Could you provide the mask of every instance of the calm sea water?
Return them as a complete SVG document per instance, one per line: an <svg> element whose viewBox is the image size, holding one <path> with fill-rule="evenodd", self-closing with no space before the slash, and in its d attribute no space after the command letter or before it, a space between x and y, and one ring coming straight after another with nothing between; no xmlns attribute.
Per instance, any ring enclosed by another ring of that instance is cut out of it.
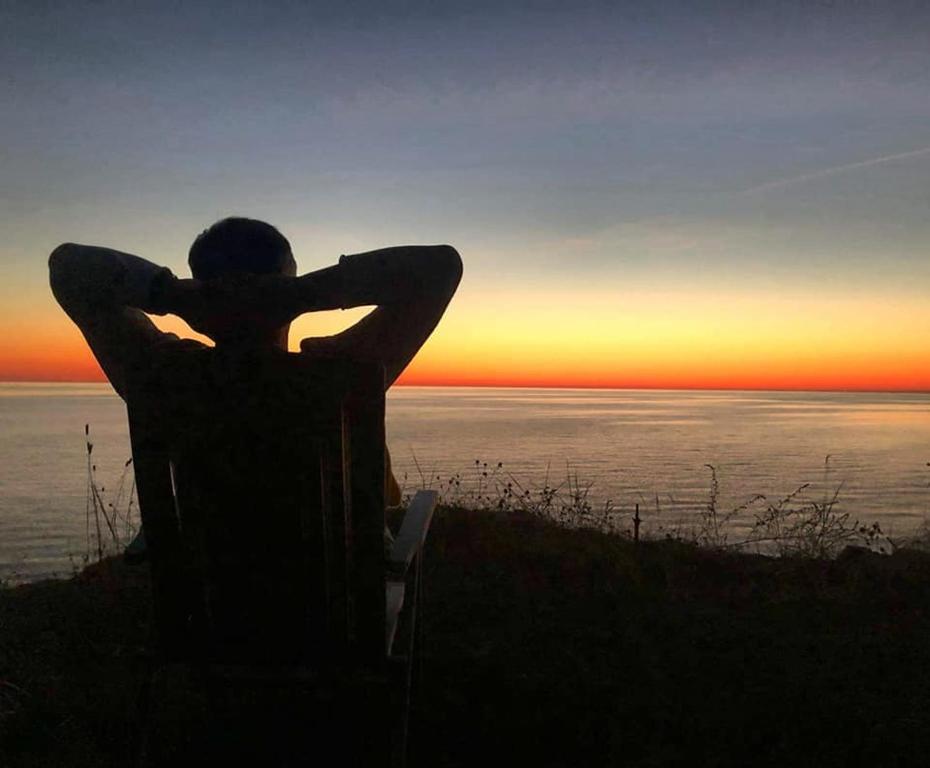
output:
<svg viewBox="0 0 930 768"><path fill-rule="evenodd" d="M806 494L818 499L840 486L839 509L865 522L879 521L886 534L906 535L930 515L930 394L899 394L490 389L478 388L397 388L388 394L387 435L398 477L408 490L424 485L441 486L458 473L467 487L488 466L493 482L514 479L530 490L563 483L570 472L589 488L595 504L609 499L624 510L639 502L649 525L687 526L708 496L710 463L717 468L721 508L734 507L755 493L776 499L809 482ZM90 424L98 482L110 499L130 452L124 406L107 385L67 384L0 384L0 579L28 580L70 572L86 549L85 508L87 477L84 424Z"/></svg>

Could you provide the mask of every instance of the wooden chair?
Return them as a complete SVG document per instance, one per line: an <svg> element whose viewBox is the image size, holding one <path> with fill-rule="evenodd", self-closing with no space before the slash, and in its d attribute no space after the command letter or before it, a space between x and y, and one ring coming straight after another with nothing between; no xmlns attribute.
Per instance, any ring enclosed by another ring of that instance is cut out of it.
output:
<svg viewBox="0 0 930 768"><path fill-rule="evenodd" d="M144 759L153 677L167 663L186 664L211 691L227 685L277 685L309 689L346 710L339 755L343 764L404 766L412 681L416 672L422 548L438 498L434 491L419 491L411 501L394 544L386 552L384 504L384 375L381 366L341 361L309 361L297 355L229 357L209 349L163 365L133 383L128 409L136 480L152 580L156 653L145 675L138 707L138 760Z"/></svg>

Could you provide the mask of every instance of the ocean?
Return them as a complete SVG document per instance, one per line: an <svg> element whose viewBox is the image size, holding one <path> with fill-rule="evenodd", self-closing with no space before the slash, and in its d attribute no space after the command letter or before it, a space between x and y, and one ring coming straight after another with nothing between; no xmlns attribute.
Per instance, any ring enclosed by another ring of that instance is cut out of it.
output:
<svg viewBox="0 0 930 768"><path fill-rule="evenodd" d="M493 500L508 483L535 496L547 485L562 496L579 487L596 509L608 503L619 521L627 520L638 502L646 531L689 531L709 499L712 465L718 482L717 508L725 513L760 493L773 502L808 484L797 498L821 500L837 495L837 511L867 524L878 522L886 535L905 536L919 529L930 514L930 394L452 388L397 387L388 393L387 422L388 443L397 477L407 491L426 486L438 488L451 498L467 498L479 491ZM89 424L97 483L112 502L130 452L124 405L106 384L0 383L0 580L25 581L70 574L87 552L87 457L84 427ZM735 536L752 524L752 506L730 521Z"/></svg>

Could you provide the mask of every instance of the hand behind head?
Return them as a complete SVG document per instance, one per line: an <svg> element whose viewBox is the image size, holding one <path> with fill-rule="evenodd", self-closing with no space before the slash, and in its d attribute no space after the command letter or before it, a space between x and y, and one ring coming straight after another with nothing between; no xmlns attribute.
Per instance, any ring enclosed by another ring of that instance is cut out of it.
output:
<svg viewBox="0 0 930 768"><path fill-rule="evenodd" d="M286 299L294 289L294 278L281 275L259 275L237 273L210 280L178 280L170 310L183 319L195 330L208 336L218 343L268 343L279 345L282 333L286 344L286 329L295 315L289 308L294 304Z"/></svg>

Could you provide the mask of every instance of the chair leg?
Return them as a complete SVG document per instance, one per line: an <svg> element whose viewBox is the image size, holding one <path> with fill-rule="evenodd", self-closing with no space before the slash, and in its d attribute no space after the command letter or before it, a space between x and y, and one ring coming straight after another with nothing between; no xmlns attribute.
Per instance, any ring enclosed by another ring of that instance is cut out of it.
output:
<svg viewBox="0 0 930 768"><path fill-rule="evenodd" d="M197 669L196 674L200 685L206 697L207 708L205 733L207 738L207 749L211 759L215 759L219 756L229 752L227 740L227 697L229 693L218 679L208 669Z"/></svg>
<svg viewBox="0 0 930 768"><path fill-rule="evenodd" d="M141 768L145 763L149 732L149 718L151 706L152 691L154 680L159 668L158 664L154 659L145 658L141 684L137 694L134 708L130 746L129 764Z"/></svg>
<svg viewBox="0 0 930 768"><path fill-rule="evenodd" d="M422 548L415 558L413 575L414 589L414 602L412 634L408 664L407 675L404 686L405 698L403 702L404 721L403 728L403 758L399 765L405 766L412 752L414 764L416 764L417 710L419 703L423 673L423 649L425 629L424 601L424 579L421 578L424 552Z"/></svg>
<svg viewBox="0 0 930 768"><path fill-rule="evenodd" d="M410 703L410 671L409 660L403 663L399 663L390 673L388 688L390 692L387 703L390 710L388 732L389 751L388 758L388 764L393 768L404 768L407 764L407 731Z"/></svg>
<svg viewBox="0 0 930 768"><path fill-rule="evenodd" d="M425 585L426 579L422 578L422 574L424 563L425 547L423 547L417 555L417 566L415 575L416 585L416 622L414 628L414 635L412 656L411 706L417 706L423 675L423 661L425 638L425 606L426 598Z"/></svg>

